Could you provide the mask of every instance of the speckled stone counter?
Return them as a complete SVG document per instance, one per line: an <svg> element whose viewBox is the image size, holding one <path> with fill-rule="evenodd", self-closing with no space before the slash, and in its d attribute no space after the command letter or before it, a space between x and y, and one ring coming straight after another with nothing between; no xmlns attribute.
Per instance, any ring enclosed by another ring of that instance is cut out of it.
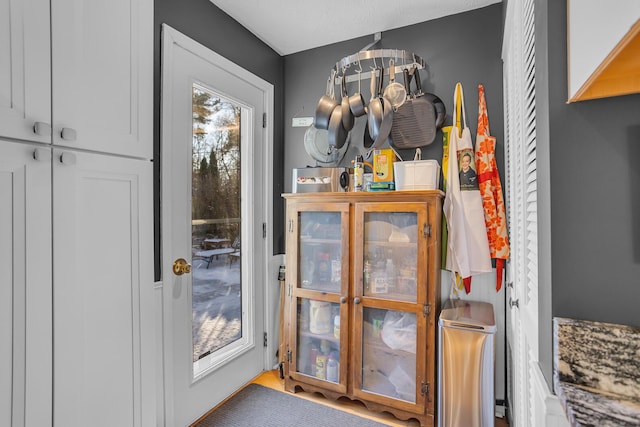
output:
<svg viewBox="0 0 640 427"><path fill-rule="evenodd" d="M563 318L554 318L554 383L555 391L562 403L572 426L640 426L640 328L620 325Z"/></svg>

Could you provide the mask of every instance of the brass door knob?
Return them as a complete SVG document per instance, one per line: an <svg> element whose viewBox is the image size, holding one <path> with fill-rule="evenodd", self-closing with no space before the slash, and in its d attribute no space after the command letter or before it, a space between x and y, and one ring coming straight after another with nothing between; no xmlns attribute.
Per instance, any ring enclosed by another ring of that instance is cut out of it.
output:
<svg viewBox="0 0 640 427"><path fill-rule="evenodd" d="M174 274L179 276L191 272L191 266L186 260L182 258L179 258L174 261L173 266L173 270Z"/></svg>

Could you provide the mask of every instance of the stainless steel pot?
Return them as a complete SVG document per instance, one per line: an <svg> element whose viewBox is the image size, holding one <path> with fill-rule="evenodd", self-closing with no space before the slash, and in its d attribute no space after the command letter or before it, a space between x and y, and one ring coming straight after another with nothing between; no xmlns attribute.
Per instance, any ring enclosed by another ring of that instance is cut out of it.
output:
<svg viewBox="0 0 640 427"><path fill-rule="evenodd" d="M328 129L331 115L334 109L338 104L335 98L335 91L334 87L335 77L335 72L332 73L327 82L326 93L322 96L318 102L316 109L314 121L314 126L318 129Z"/></svg>

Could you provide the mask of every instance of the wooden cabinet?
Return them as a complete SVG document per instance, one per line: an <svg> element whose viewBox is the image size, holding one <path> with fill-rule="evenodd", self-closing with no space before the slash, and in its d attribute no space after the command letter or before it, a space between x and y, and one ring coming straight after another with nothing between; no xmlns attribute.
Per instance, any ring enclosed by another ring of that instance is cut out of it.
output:
<svg viewBox="0 0 640 427"><path fill-rule="evenodd" d="M145 158L152 157L153 71L153 0L117 0L105 3L76 0L0 0L0 23L0 97L0 137L48 143L73 148Z"/></svg>
<svg viewBox="0 0 640 427"><path fill-rule="evenodd" d="M285 388L294 393L298 388L321 393L330 398L344 396L361 401L372 410L390 412L400 419L416 418L423 425L434 425L436 362L435 344L437 317L440 301L440 240L442 191L287 194L287 231L285 321Z"/></svg>

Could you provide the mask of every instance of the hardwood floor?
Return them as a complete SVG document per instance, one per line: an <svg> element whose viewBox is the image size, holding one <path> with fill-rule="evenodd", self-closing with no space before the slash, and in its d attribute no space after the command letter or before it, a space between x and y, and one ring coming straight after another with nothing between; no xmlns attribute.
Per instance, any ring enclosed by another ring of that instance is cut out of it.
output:
<svg viewBox="0 0 640 427"><path fill-rule="evenodd" d="M419 427L419 423L415 420L403 421L397 419L389 414L382 414L369 411L364 405L356 401L352 401L346 398L335 401L329 400L318 394L298 391L295 396L351 413L394 427ZM284 380L279 379L279 374L277 370L263 372L251 382L257 384L284 392ZM506 418L496 418L495 427L509 427Z"/></svg>

